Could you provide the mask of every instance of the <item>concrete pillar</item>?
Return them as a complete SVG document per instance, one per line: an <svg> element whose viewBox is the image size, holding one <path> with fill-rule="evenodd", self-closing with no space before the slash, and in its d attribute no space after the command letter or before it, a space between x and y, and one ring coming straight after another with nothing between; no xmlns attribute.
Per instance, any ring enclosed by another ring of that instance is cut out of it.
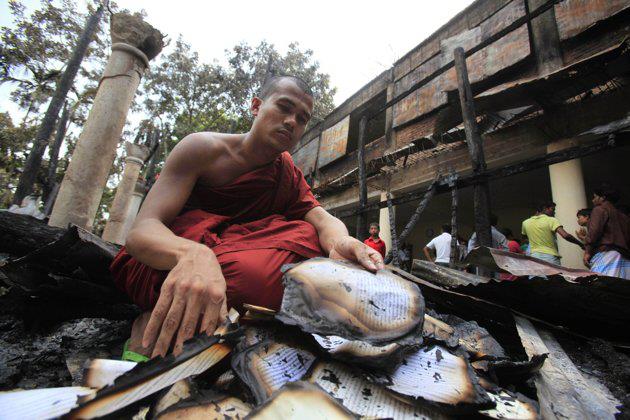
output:
<svg viewBox="0 0 630 420"><path fill-rule="evenodd" d="M553 200L556 204L556 217L567 232L573 234L578 228L576 214L579 209L588 207L580 158L548 166ZM566 267L575 268L584 268L582 262L583 251L577 246L557 236L559 253L562 257L561 264ZM563 140L547 145L547 152L552 153L570 147L577 146L574 140Z"/></svg>
<svg viewBox="0 0 630 420"><path fill-rule="evenodd" d="M379 236L384 242L386 246L386 251L388 252L392 250L391 226L390 227L389 211L387 207L379 209L379 220L380 232ZM386 192L381 192L380 201L382 202L387 200L387 196Z"/></svg>
<svg viewBox="0 0 630 420"><path fill-rule="evenodd" d="M128 208L141 170L145 160L148 156L150 150L145 146L127 142L125 145L127 155L125 159L124 170L113 201L109 211L109 218L103 232L102 238L110 242L123 245L126 238L126 232L124 230L125 223L128 216Z"/></svg>
<svg viewBox="0 0 630 420"><path fill-rule="evenodd" d="M132 227L141 205L146 192L146 185L144 181L138 181L132 194L128 205L124 223L122 229L122 236L125 240L128 234Z"/></svg>
<svg viewBox="0 0 630 420"><path fill-rule="evenodd" d="M63 181L49 221L52 226L65 227L70 223L91 230L108 176L115 157L116 151L129 109L142 76L149 64L149 59L154 57L160 52L163 45L161 34L136 15L117 14L113 16L111 25L112 51L103 75L100 81L99 88L85 125L77 143Z"/></svg>

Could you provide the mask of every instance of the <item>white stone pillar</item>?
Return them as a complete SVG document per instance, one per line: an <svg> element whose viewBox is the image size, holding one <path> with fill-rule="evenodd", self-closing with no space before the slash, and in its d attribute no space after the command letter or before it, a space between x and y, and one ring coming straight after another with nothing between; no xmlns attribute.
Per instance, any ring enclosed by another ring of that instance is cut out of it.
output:
<svg viewBox="0 0 630 420"><path fill-rule="evenodd" d="M128 205L124 223L122 229L122 236L125 241L128 234L132 227L141 205L146 191L146 184L142 181L137 181L133 194L131 196L130 201Z"/></svg>
<svg viewBox="0 0 630 420"><path fill-rule="evenodd" d="M387 207L379 209L379 220L380 232L379 236L384 242L386 246L386 252L392 251L391 225L390 227L389 211ZM387 200L387 196L386 192L381 192L380 201L382 202ZM395 212L395 207L393 209Z"/></svg>
<svg viewBox="0 0 630 420"><path fill-rule="evenodd" d="M136 15L116 14L113 18L111 28L112 50L86 123L78 140L69 165L61 185L49 222L51 226L65 227L71 222L90 231L116 154L116 150L126 119L127 114L142 76L149 64L149 60L159 53L162 47L162 35Z"/></svg>
<svg viewBox="0 0 630 420"><path fill-rule="evenodd" d="M119 184L116 190L114 199L109 210L109 217L103 233L102 238L107 241L118 244L123 245L125 241L127 232L124 231L124 227L128 214L128 208L141 170L145 160L148 156L150 150L145 146L128 142L125 144L127 154L123 173Z"/></svg>
<svg viewBox="0 0 630 420"><path fill-rule="evenodd" d="M578 228L576 214L579 209L588 207L580 158L548 166L553 200L556 204L556 217L567 232L573 235ZM562 257L561 264L566 267L575 268L584 268L582 261L583 252L580 247L568 242L557 235L559 253ZM547 152L551 153L578 145L572 140L562 140L548 145Z"/></svg>

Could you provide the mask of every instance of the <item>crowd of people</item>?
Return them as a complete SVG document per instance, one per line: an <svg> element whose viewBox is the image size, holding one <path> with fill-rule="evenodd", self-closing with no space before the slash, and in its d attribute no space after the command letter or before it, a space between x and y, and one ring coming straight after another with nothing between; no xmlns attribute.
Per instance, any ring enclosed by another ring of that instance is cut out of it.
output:
<svg viewBox="0 0 630 420"><path fill-rule="evenodd" d="M492 247L530 256L557 265L562 265L561 256L558 250L557 236L583 249L583 264L593 272L609 276L630 279L630 218L626 207L618 204L620 196L617 190L607 185L603 185L594 191L592 200L593 208L586 208L578 210L576 215L579 228L574 235L565 230L561 221L555 217L556 204L550 201L541 203L536 209L535 214L523 221L519 240L509 228L498 229L498 217L491 214ZM441 226L441 233L429 241L423 249L424 257L437 265L448 266L450 262L452 240L450 223ZM455 261L461 261L474 248L478 246L477 236L474 232L467 242L458 235L457 242L458 255ZM384 256L386 251L384 242L378 237L378 224L374 223L370 227L370 237L364 243L378 251Z"/></svg>

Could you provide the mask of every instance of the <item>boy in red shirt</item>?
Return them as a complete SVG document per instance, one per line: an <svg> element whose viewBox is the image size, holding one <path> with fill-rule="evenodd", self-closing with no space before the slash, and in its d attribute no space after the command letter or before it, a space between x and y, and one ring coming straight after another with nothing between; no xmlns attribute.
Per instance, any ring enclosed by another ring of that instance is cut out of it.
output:
<svg viewBox="0 0 630 420"><path fill-rule="evenodd" d="M369 230L370 237L365 240L364 243L373 249L377 251L384 257L386 253L386 247L384 242L380 239L379 234L380 229L378 223L371 223Z"/></svg>

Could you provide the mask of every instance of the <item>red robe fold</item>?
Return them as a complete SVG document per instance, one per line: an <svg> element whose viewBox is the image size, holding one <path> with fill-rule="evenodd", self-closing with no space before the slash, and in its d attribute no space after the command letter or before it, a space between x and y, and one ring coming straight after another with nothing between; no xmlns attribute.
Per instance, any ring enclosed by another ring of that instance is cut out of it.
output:
<svg viewBox="0 0 630 420"><path fill-rule="evenodd" d="M316 229L303 219L306 213L319 204L313 195L301 172L293 163L289 154L285 152L270 164L240 176L229 184L215 188L196 184L182 212L169 227L178 236L202 243L211 248L217 257L226 281L228 306L241 310L243 302L278 309L280 305L283 290L280 269L283 265L322 255ZM169 272L153 269L139 262L129 255L123 247L110 266L116 286L128 294L136 304L146 310L150 309L156 304L162 283Z"/></svg>

